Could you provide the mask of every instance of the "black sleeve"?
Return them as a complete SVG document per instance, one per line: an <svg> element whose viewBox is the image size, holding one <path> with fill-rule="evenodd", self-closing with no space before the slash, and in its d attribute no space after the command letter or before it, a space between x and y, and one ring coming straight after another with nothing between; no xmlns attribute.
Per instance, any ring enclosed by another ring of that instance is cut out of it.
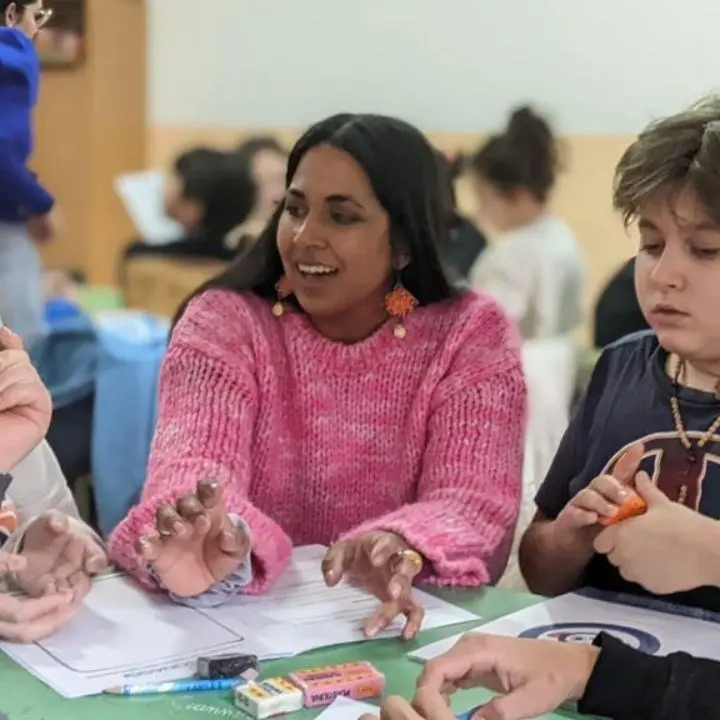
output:
<svg viewBox="0 0 720 720"><path fill-rule="evenodd" d="M600 634L594 644L603 649L578 708L582 714L597 715L615 720L695 720L717 716L720 705L720 663L690 656L684 653L675 653L665 657L651 656L630 647L612 636Z"/></svg>

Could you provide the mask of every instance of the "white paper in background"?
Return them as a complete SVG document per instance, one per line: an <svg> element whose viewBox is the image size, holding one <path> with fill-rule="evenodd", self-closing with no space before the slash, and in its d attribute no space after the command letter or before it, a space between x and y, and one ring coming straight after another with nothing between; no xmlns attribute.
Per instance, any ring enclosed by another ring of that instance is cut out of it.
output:
<svg viewBox="0 0 720 720"><path fill-rule="evenodd" d="M337 698L317 716L316 720L358 720L364 713L371 713L376 716L379 714L378 707L368 703L341 696Z"/></svg>
<svg viewBox="0 0 720 720"><path fill-rule="evenodd" d="M268 593L261 596L239 596L237 600L221 607L202 611L214 620L231 630L251 624L268 646L299 653L322 647L365 640L362 630L364 624L377 610L378 602L375 597L363 590L344 583L334 588L327 588L322 575L321 562L327 549L322 546L308 546L295 549L292 564ZM416 598L425 608L424 629L436 628L479 619L477 615L421 591L415 591ZM399 620L378 637L398 636L403 623Z"/></svg>
<svg viewBox="0 0 720 720"><path fill-rule="evenodd" d="M164 194L165 174L157 171L144 171L120 176L115 181L115 190L123 204L125 210L135 227L140 239L151 245L163 245L183 238L184 234L183 228L164 214Z"/></svg>
<svg viewBox="0 0 720 720"><path fill-rule="evenodd" d="M151 683L184 678L194 674L198 656L234 652L254 653L266 659L276 656L249 628L236 627L234 632L222 627L194 609L178 605L161 596L148 594L123 575L109 575L97 579L81 610L69 626L44 641L31 645L0 644L0 648L19 664L64 697L75 698L98 694L111 687L131 683Z"/></svg>
<svg viewBox="0 0 720 720"><path fill-rule="evenodd" d="M601 631L613 635L632 647L653 655L662 655L682 651L701 657L720 660L720 644L716 641L720 633L720 625L712 622L637 607L618 604L569 593L482 625L476 631L503 636L551 639L564 642L590 643ZM425 646L407 655L413 659L424 662L450 649L461 636L457 636Z"/></svg>

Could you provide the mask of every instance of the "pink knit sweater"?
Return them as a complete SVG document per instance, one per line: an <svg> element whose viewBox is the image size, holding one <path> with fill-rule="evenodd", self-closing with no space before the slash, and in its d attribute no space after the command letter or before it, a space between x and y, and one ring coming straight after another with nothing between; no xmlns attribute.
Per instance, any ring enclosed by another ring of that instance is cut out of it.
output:
<svg viewBox="0 0 720 720"><path fill-rule="evenodd" d="M519 510L525 412L525 388L515 330L491 299L470 293L460 299L415 310L406 321L407 338L396 339L390 322L365 341L350 345L333 342L316 332L305 315L290 309L278 320L267 302L253 295L213 289L192 301L175 331L161 374L158 424L142 499L110 537L110 552L116 561L146 584L150 582L133 547L136 540L152 527L156 508L194 490L199 479L212 476L223 484L227 508L242 517L252 532L254 578L248 592L261 592L279 577L289 560L293 544L328 544L342 536L380 529L399 533L427 559L430 583L482 585L501 574Z"/></svg>

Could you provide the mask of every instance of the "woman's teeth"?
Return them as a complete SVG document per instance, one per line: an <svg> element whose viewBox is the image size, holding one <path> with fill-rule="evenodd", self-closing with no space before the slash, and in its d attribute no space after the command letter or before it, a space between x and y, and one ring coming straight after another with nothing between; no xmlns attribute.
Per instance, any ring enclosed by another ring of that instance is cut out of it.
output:
<svg viewBox="0 0 720 720"><path fill-rule="evenodd" d="M336 273L338 269L327 266L321 265L311 265L299 264L298 268L301 273L307 275L330 275Z"/></svg>

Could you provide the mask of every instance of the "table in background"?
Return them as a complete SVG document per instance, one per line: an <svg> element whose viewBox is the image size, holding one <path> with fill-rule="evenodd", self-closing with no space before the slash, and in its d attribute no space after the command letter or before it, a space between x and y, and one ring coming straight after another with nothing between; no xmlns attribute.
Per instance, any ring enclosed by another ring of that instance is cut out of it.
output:
<svg viewBox="0 0 720 720"><path fill-rule="evenodd" d="M8 657L0 652L0 716L13 720L124 720L131 718L141 720L195 720L246 717L235 708L229 693L199 693L192 695L164 695L141 697L115 697L101 696L76 700L62 698L12 662ZM397 639L386 639L322 649L288 659L263 663L262 677L286 674L295 669L362 660L371 662L386 675L388 693L411 697L421 665L405 657L408 651L472 628L475 622L422 632L417 640L410 643ZM493 588L482 590L441 590L436 592L440 597L480 615L483 621L490 621L541 601L537 596ZM457 709L462 710L479 703L488 695L482 691L474 691L458 697ZM293 720L311 720L318 712L306 710L293 715ZM557 713L548 718L578 717L567 713Z"/></svg>

